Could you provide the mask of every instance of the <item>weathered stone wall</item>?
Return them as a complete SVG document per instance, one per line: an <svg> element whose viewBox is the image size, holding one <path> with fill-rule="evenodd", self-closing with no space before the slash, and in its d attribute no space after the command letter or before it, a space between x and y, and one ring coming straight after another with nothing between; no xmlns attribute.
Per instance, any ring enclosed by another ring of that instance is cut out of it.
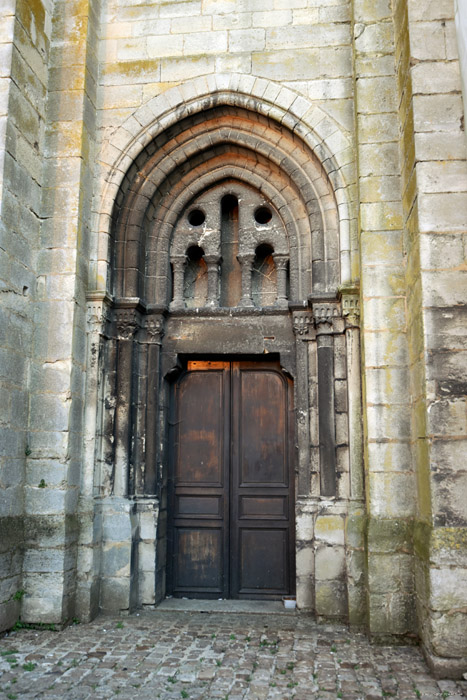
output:
<svg viewBox="0 0 467 700"><path fill-rule="evenodd" d="M460 0L455 0L455 19L457 42L458 46L459 60L461 74L464 106L464 115L466 111L467 99L467 6Z"/></svg>
<svg viewBox="0 0 467 700"><path fill-rule="evenodd" d="M254 129L275 131L281 123L314 152L333 188L332 197L319 195L327 216L339 221L340 252L329 235L322 245L330 260L339 261L342 313L353 322L325 333L315 317L316 335L297 339L297 352L310 374L309 386L296 387L306 415L300 458L301 480L297 523L299 600L323 617L342 616L380 636L419 634L435 667L454 673L466 665L466 473L465 348L467 174L463 112L452 0L392 0L275 0L265 9L264 0L16 0L5 0L1 7L0 140L1 207L0 280L0 383L8 398L2 410L0 451L1 523L0 611L5 628L20 614L25 621L61 622L73 616L90 617L100 605L127 609L137 603L152 604L163 592L165 535L163 491L133 504L124 488L121 443L112 444L114 427L107 404L120 399L122 415L144 416L143 402L132 407L130 374L123 381L107 370L127 340L123 305L116 320L108 315L114 266L111 218L129 192L135 209L148 203L134 197L143 160L151 157L176 123L196 112L228 104L229 108L260 113ZM323 452L320 435L326 429L335 438L336 497L321 497ZM142 357L159 355L150 315L135 343L154 343L129 355L139 382L149 384ZM131 230L120 239L120 258L130 260L128 278L138 278L138 234ZM320 363L333 368L332 391L319 386ZM316 408L320 392L335 413L326 425ZM296 185L306 162L286 175ZM361 448L361 388L363 392L364 455ZM361 307L359 338L356 296L359 284ZM268 157L274 155L274 136L268 136ZM13 595L24 588L22 608ZM161 167L153 182L164 187ZM465 41L460 37L461 59L465 65ZM211 141L195 143L205 153Z"/></svg>
<svg viewBox="0 0 467 700"><path fill-rule="evenodd" d="M465 473L460 454L465 451L465 366L459 332L465 313L465 254L462 241L465 224L467 171L466 167L460 80L454 33L452 2L444 2L422 7L415 3L397 3L394 16L398 43L397 47L401 160L404 212L404 251L407 261L406 271L408 324L412 409L411 446L417 473L417 519L414 532L415 566L419 628L428 655L437 671L464 667L466 654L465 619L461 611L465 608L465 509L454 493L465 493Z"/></svg>
<svg viewBox="0 0 467 700"><path fill-rule="evenodd" d="M403 634L415 631L410 525L415 506L414 477L409 443L410 431L410 397L408 392L406 291L405 287L402 227L401 179L399 162L394 33L391 2L354 2L356 102L360 213L360 247L362 311L362 345L367 513L367 540L369 627L374 635Z"/></svg>
<svg viewBox="0 0 467 700"><path fill-rule="evenodd" d="M2 357L0 375L2 402L0 449L0 484L2 489L0 498L1 560L0 616L2 628L12 625L19 616L22 585L23 535L29 525L23 516L27 506L23 487L27 478L25 462L31 450L28 432L29 385L31 380L31 360L36 325L32 306L36 293L36 266L40 242L41 188L44 182L43 160L46 113L47 65L50 50L51 2L29 2L19 1L2 3L1 13L2 53L2 94L0 152L2 178L0 235L1 273L0 344Z"/></svg>
<svg viewBox="0 0 467 700"><path fill-rule="evenodd" d="M136 3L125 0L109 0L103 9L102 38L100 45L101 74L99 103L101 124L107 135L139 106L167 89L195 77L233 72L270 79L307 96L317 104L326 104L328 112L349 131L353 130L350 10L347 0L320 2L316 0L277 0L272 7L265 8L262 0L189 0L184 2Z"/></svg>
<svg viewBox="0 0 467 700"><path fill-rule="evenodd" d="M41 253L38 259L37 301L34 310L37 323L34 345L30 402L30 454L27 467L26 513L32 522L37 514L42 516L37 528L28 534L24 567L24 585L26 592L21 616L27 621L50 620L60 623L74 614L76 578L78 499L81 491L83 502L86 495L86 485L81 483L82 424L85 362L85 291L87 284L89 249L89 221L92 184L90 165L94 159L93 142L95 129L98 13L98 2L55 1L53 18L48 80L47 117L45 132L45 181L42 193Z"/></svg>
<svg viewBox="0 0 467 700"><path fill-rule="evenodd" d="M465 238L467 202L467 175L466 152L462 145L464 135L464 117L452 2L430 6L430 13L422 13L414 2L408 5L411 63L418 63L410 69L412 80L416 179L418 195L416 208L420 243L421 294L426 370L426 426L429 450L423 449L418 463L422 469L430 468L431 531L425 533L427 548L423 549L418 536L420 589L425 600L427 618L423 617L423 639L434 666L440 673L447 668L465 668L467 653L467 628L465 612L467 600L466 540L467 506L464 496L467 488L467 474L461 454L465 454L467 426L466 418L465 345L461 328L465 328L467 290L465 264ZM418 500L427 493L426 484Z"/></svg>

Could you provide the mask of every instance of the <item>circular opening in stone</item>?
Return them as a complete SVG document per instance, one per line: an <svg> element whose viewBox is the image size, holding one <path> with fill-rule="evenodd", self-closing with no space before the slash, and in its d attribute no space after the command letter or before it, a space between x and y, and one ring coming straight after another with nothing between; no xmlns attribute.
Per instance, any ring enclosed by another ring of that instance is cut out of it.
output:
<svg viewBox="0 0 467 700"><path fill-rule="evenodd" d="M202 225L205 221L205 216L204 212L199 209L193 209L188 215L188 220L191 226L198 226Z"/></svg>
<svg viewBox="0 0 467 700"><path fill-rule="evenodd" d="M265 206L259 206L255 211L254 216L257 223L262 224L266 224L270 221L272 217L272 213L270 209Z"/></svg>
<svg viewBox="0 0 467 700"><path fill-rule="evenodd" d="M193 262L197 262L203 258L204 252L202 248L196 245L192 245L187 249L186 254L189 261Z"/></svg>

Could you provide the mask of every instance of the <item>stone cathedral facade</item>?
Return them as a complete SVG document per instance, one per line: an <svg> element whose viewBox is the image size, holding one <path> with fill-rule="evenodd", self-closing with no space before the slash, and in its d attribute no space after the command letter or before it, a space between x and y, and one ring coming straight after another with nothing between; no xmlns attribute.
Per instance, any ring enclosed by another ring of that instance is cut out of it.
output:
<svg viewBox="0 0 467 700"><path fill-rule="evenodd" d="M450 0L2 0L0 16L0 626L8 630L16 621L63 624L75 617L87 621L101 610L116 612L157 605L166 595L273 599L296 594L298 607L322 619L344 620L383 640L419 639L436 674L456 677L467 671L467 173L462 77L467 62L465 10Z"/></svg>

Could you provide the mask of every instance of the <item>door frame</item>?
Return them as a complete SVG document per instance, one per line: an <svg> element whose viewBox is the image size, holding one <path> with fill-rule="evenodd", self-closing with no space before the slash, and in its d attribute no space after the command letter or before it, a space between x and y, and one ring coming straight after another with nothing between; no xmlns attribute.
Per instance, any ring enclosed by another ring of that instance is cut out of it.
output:
<svg viewBox="0 0 467 700"><path fill-rule="evenodd" d="M240 594L239 589L238 571L231 566L233 551L239 556L239 543L234 540L240 529L234 526L239 519L235 519L238 509L238 503L234 503L233 470L233 459L232 454L235 422L232 408L234 389L233 369L234 363L250 364L252 369L255 365L272 366L287 384L287 404L286 408L287 436L288 492L287 496L288 522L288 594L294 595L296 588L296 546L295 523L296 465L294 392L294 382L291 374L282 368L278 353L258 355L216 354L200 354L180 356L177 370L171 375L170 397L168 417L168 434L169 452L167 482L167 502L168 506L167 529L167 565L166 593L173 595L172 587L174 578L174 538L175 528L173 524L175 509L175 493L174 476L176 451L174 441L176 426L176 387L181 378L190 370L187 369L189 361L218 362L231 364L230 371L228 397L229 444L223 451L229 456L225 467L226 481L224 488L224 521L225 525L223 574L225 582L224 589L229 599L268 600L281 598L282 594L252 593ZM190 592L190 598L219 598L219 593Z"/></svg>

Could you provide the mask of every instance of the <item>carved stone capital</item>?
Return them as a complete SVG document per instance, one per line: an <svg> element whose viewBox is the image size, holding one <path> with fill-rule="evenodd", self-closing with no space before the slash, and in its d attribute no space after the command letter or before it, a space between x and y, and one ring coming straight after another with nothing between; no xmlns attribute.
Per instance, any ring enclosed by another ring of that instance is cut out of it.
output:
<svg viewBox="0 0 467 700"><path fill-rule="evenodd" d="M89 332L102 332L104 329L106 324L109 319L109 311L107 303L103 300L99 301L87 301L87 328Z"/></svg>
<svg viewBox="0 0 467 700"><path fill-rule="evenodd" d="M322 303L318 302L312 304L313 316L316 325L323 324L332 324L333 320L341 317L340 305L339 302L324 302Z"/></svg>
<svg viewBox="0 0 467 700"><path fill-rule="evenodd" d="M273 254L272 256L276 266L277 271L278 270L286 270L288 265L289 259L288 255L284 254L274 253Z"/></svg>
<svg viewBox="0 0 467 700"><path fill-rule="evenodd" d="M252 266L255 259L255 254L253 253L243 253L238 255L237 254L237 259L241 266L251 267Z"/></svg>
<svg viewBox="0 0 467 700"><path fill-rule="evenodd" d="M346 321L348 326L359 326L360 320L360 299L358 294L342 294L342 314Z"/></svg>
<svg viewBox="0 0 467 700"><path fill-rule="evenodd" d="M297 313L293 315L293 330L296 336L304 339L308 339L312 335L313 325L313 318L311 313Z"/></svg>
<svg viewBox="0 0 467 700"><path fill-rule="evenodd" d="M147 317L145 324L145 328L147 336L147 340L152 343L159 343L164 334L163 321L162 317L153 317Z"/></svg>
<svg viewBox="0 0 467 700"><path fill-rule="evenodd" d="M221 258L219 255L213 254L205 254L203 257L208 267L212 265L219 265Z"/></svg>
<svg viewBox="0 0 467 700"><path fill-rule="evenodd" d="M170 261L173 267L174 271L183 271L187 261L187 259L186 255L177 255L172 257L171 256Z"/></svg>
<svg viewBox="0 0 467 700"><path fill-rule="evenodd" d="M137 315L135 309L120 309L115 311L115 318L117 333L117 338L120 340L130 340L138 330L139 326Z"/></svg>

